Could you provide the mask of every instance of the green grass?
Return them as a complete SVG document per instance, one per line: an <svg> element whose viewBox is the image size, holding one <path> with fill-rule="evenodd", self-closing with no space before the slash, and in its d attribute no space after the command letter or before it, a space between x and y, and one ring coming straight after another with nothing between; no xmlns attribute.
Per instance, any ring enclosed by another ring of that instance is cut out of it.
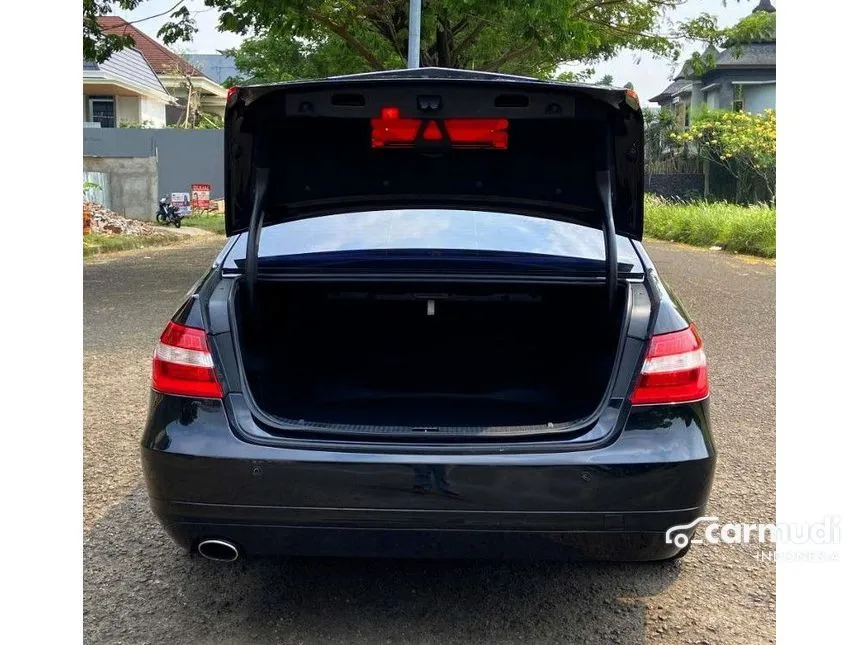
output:
<svg viewBox="0 0 860 645"><path fill-rule="evenodd" d="M157 235L136 236L115 234L91 234L83 236L83 253L84 257L126 250L157 246L165 246L177 243L187 238L180 234L165 232Z"/></svg>
<svg viewBox="0 0 860 645"><path fill-rule="evenodd" d="M706 247L719 246L728 251L771 258L776 256L776 208L764 204L745 206L721 202L670 202L648 194L645 201L645 234L655 238Z"/></svg>
<svg viewBox="0 0 860 645"><path fill-rule="evenodd" d="M183 218L181 225L200 228L223 235L225 234L224 214L200 214Z"/></svg>

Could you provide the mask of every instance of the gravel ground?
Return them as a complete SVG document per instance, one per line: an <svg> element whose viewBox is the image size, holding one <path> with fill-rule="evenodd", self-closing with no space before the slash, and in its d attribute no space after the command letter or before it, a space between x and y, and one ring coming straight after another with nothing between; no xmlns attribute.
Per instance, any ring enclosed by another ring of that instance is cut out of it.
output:
<svg viewBox="0 0 860 645"><path fill-rule="evenodd" d="M211 263L223 243L223 238L204 232L191 234L191 239L179 246L125 251L89 259L85 262L84 275L84 520L85 531L110 506L129 493L141 477L138 444L147 407L150 360L157 339L166 322L183 300L188 289Z"/></svg>
<svg viewBox="0 0 860 645"><path fill-rule="evenodd" d="M718 644L775 642L775 566L756 558L757 548L733 545L699 546L678 564L602 565L343 560L263 560L224 566L185 555L166 537L150 513L140 480L137 444L146 407L149 356L158 333L186 291L213 258L221 242L201 238L198 244L170 249L138 251L87 263L84 270L84 433L85 451L84 624L87 643L159 643L169 640L185 643L425 643L458 642L505 643L657 643ZM664 276L688 308L704 336L711 366L712 412L719 458L710 511L726 522L773 521L775 506L775 269L772 263L651 241L648 249Z"/></svg>

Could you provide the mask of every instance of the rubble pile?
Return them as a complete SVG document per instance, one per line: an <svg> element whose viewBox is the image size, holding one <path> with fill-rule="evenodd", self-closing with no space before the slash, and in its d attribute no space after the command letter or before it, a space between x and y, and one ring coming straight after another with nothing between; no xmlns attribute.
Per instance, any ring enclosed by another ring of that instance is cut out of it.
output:
<svg viewBox="0 0 860 645"><path fill-rule="evenodd" d="M105 233L138 236L144 236L162 234L164 230L151 223L125 218L95 202L85 202L85 211L89 211L90 217L90 230L94 233Z"/></svg>

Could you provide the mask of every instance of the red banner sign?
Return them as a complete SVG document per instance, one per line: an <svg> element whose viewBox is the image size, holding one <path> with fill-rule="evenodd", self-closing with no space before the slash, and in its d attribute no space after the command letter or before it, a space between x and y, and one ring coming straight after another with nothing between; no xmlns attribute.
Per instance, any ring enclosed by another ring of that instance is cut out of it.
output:
<svg viewBox="0 0 860 645"><path fill-rule="evenodd" d="M210 208L210 197L211 185L207 184L192 184L191 203L192 210L206 210Z"/></svg>

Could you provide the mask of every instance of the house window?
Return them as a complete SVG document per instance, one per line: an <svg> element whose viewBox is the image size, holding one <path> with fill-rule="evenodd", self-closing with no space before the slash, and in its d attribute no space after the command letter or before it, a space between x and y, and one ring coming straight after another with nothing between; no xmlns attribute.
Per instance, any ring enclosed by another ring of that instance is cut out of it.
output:
<svg viewBox="0 0 860 645"><path fill-rule="evenodd" d="M111 128L116 127L116 106L114 97L110 96L90 96L89 101L90 121L97 122L104 128Z"/></svg>
<svg viewBox="0 0 860 645"><path fill-rule="evenodd" d="M733 97L732 110L736 112L744 112L744 85L734 85L734 92Z"/></svg>

